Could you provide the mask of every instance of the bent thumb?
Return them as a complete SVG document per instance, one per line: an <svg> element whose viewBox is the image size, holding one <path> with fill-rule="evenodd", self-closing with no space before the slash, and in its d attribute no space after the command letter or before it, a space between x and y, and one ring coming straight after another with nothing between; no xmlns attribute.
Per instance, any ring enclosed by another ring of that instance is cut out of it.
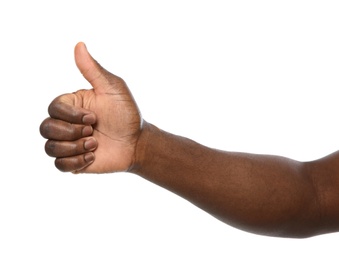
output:
<svg viewBox="0 0 339 260"><path fill-rule="evenodd" d="M80 41L75 47L74 51L75 61L77 66L79 70L87 81L91 84L97 94L106 93L112 90L112 85L114 85L114 82L118 80L118 77L117 77L106 70L95 60L93 58L88 51L84 43Z"/></svg>

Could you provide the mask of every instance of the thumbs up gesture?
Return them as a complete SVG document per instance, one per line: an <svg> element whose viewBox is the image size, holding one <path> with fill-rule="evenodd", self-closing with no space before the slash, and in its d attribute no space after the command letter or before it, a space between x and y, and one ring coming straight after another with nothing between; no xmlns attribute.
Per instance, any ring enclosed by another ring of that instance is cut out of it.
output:
<svg viewBox="0 0 339 260"><path fill-rule="evenodd" d="M80 90L74 93L61 95L52 101L48 109L50 117L46 118L40 125L40 134L47 139L45 150L48 155L56 158L55 165L59 170L76 173L85 172L100 173L126 171L133 165L136 154L136 145L142 131L142 119L136 103L125 82L120 78L107 71L96 62L89 53L84 43L78 43L75 48L75 60L78 68L84 77L93 87L89 90Z"/></svg>

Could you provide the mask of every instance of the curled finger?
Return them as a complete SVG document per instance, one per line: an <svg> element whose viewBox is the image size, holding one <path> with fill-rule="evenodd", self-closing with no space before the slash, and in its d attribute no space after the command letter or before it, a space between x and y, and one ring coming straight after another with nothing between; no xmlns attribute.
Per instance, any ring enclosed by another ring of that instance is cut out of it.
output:
<svg viewBox="0 0 339 260"><path fill-rule="evenodd" d="M89 138L84 138L74 141L64 141L48 140L45 145L45 151L49 156L54 157L67 157L74 156L86 153L90 151L94 151L96 149L97 145L97 141L92 137L87 137Z"/></svg>
<svg viewBox="0 0 339 260"><path fill-rule="evenodd" d="M63 172L72 172L76 173L80 171L84 168L91 164L94 161L95 157L93 152L89 152L87 153L75 156L69 157L56 158L55 163L56 168Z"/></svg>
<svg viewBox="0 0 339 260"><path fill-rule="evenodd" d="M93 124L96 122L96 118L95 114L91 111L79 106L75 106L76 100L78 97L74 94L65 94L58 97L52 101L48 108L49 115L53 118L62 120L70 123L81 124Z"/></svg>
<svg viewBox="0 0 339 260"><path fill-rule="evenodd" d="M75 140L91 135L93 131L93 129L91 125L86 125L74 124L64 121L56 119L51 118L47 118L41 123L40 128L40 132L43 137L47 139L57 140L64 141L70 141Z"/></svg>

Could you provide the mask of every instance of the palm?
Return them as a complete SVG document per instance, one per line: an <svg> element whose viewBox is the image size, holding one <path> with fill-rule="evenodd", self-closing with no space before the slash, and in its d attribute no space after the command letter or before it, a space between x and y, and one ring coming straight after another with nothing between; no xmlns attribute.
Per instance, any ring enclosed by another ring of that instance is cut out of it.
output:
<svg viewBox="0 0 339 260"><path fill-rule="evenodd" d="M97 121L94 127L93 137L98 141L98 147L95 151L95 161L83 171L90 172L97 172L99 173L117 171L126 171L132 164L134 157L136 143L141 130L141 118L137 106L123 81L111 74L110 77L114 77L114 88L112 87L108 93L96 93L96 90L81 90L75 93L77 102L76 106L81 106L86 109L93 111L97 117Z"/></svg>

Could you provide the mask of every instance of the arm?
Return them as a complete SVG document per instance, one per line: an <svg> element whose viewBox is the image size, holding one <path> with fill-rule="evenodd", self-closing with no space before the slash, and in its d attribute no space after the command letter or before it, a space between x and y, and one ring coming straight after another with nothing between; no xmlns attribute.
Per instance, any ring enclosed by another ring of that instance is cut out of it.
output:
<svg viewBox="0 0 339 260"><path fill-rule="evenodd" d="M228 152L207 148L191 140L164 132L152 125L147 124L146 129L140 139L138 146L139 157L132 171L149 180L178 194L222 221L239 229L259 234L284 237L306 237L339 230L339 154L334 154L318 161L304 163L277 156Z"/></svg>
<svg viewBox="0 0 339 260"><path fill-rule="evenodd" d="M94 89L82 90L56 98L49 107L50 117L43 121L40 127L41 135L48 139L45 148L47 154L56 158L55 163L58 169L75 173L101 173L121 171L129 171L139 175L179 195L228 224L247 231L265 235L295 237L305 237L339 230L339 179L338 156L334 154L318 161L303 163L276 156L226 152L208 148L188 139L165 132L142 120L136 103L123 80L103 69L89 54L83 44L78 44L75 49L75 57L78 68Z"/></svg>

